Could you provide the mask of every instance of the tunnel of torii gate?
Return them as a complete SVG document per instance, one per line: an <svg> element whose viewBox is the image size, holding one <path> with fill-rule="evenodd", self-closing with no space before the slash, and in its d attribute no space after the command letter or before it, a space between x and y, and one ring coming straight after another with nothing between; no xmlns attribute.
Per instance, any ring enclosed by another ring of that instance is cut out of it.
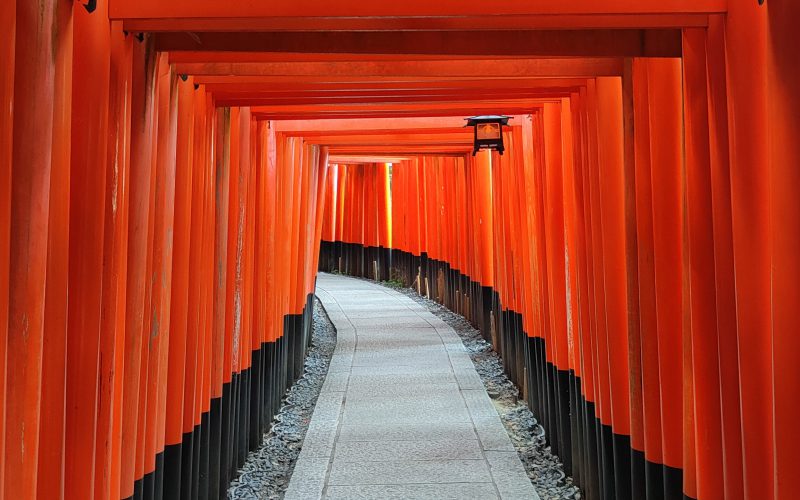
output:
<svg viewBox="0 0 800 500"><path fill-rule="evenodd" d="M585 498L789 499L797 496L796 474L800 469L800 195L800 2L793 0L576 0L561 2L451 0L234 2L203 0L9 0L0 6L0 499L220 498L248 452L258 446L286 389L299 377L309 340L311 302L318 269L405 283L468 318L493 345ZM484 114L510 115L503 155L484 151L472 157L472 135L463 118Z"/></svg>

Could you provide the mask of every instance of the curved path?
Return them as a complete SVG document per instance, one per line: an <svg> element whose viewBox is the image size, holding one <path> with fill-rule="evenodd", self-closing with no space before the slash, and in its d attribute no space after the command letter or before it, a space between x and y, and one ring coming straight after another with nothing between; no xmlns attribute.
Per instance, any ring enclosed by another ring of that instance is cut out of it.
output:
<svg viewBox="0 0 800 500"><path fill-rule="evenodd" d="M445 323L409 298L393 290L366 281L320 273L316 292L337 330L337 346L285 498L289 500L329 499L539 499L458 335Z"/></svg>

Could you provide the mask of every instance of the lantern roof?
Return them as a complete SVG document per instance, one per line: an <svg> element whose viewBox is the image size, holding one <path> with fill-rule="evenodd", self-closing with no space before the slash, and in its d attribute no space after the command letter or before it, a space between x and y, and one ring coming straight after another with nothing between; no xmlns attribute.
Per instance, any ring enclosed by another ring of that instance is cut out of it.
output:
<svg viewBox="0 0 800 500"><path fill-rule="evenodd" d="M510 118L509 116L501 115L482 115L478 116L467 118L467 126L473 126L477 124L484 123L499 123L502 125L507 125Z"/></svg>

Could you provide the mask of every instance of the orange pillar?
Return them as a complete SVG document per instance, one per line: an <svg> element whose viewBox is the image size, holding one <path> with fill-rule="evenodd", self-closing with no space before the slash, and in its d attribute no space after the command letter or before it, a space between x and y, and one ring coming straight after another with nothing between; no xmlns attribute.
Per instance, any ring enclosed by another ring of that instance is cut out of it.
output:
<svg viewBox="0 0 800 500"><path fill-rule="evenodd" d="M663 475L660 468L663 458L661 427L661 407L657 325L652 204L649 86L648 62L643 59L635 59L633 65L635 130L635 190L636 208L637 262L639 286L639 319L642 392L642 410L644 435L645 481L647 490L657 495L663 490Z"/></svg>
<svg viewBox="0 0 800 500"><path fill-rule="evenodd" d="M706 68L706 30L694 29L683 32L683 66L686 177L688 256L689 266L683 270L688 276L692 358L693 363L694 429L697 457L697 489L694 496L698 498L715 498L724 493L723 470L722 422L721 418L716 303L712 201Z"/></svg>
<svg viewBox="0 0 800 500"><path fill-rule="evenodd" d="M37 495L41 498L63 498L65 461L64 446L66 411L67 318L70 181L70 162L72 79L72 1L57 1L55 20L59 36L56 46L56 63L54 109L53 153L51 172L47 281L45 300L44 345L42 360L42 383L39 457L37 467L38 484Z"/></svg>
<svg viewBox="0 0 800 500"><path fill-rule="evenodd" d="M648 62L649 80L652 215L653 229L656 309L661 403L663 462L669 469L665 469L665 495L680 494L680 484L672 484L678 469L688 470L683 458L684 448L682 423L684 419L683 403L684 375L683 370L691 365L684 366L683 354L682 323L683 315L681 274L683 239L683 196L681 190L682 159L681 154L681 125L679 120L681 105L680 60L653 60Z"/></svg>
<svg viewBox="0 0 800 500"><path fill-rule="evenodd" d="M194 143L195 116L193 80L178 81L177 139L176 152L172 271L172 290L170 300L170 316L166 389L166 405L164 473L166 480L164 484L165 492L177 498L180 494L181 478L181 445L183 438L183 427L187 348L187 332L189 300L190 249L192 245L202 246L203 242L192 229L193 199L193 147L200 147ZM202 166L198 165L198 176L204 175Z"/></svg>
<svg viewBox="0 0 800 500"><path fill-rule="evenodd" d="M223 382L229 386L229 394L223 417L221 466L225 472L220 482L226 484L230 478L229 474L235 470L235 425L238 406L237 401L239 349L238 342L241 324L235 310L238 306L240 283L236 265L240 260L240 251L239 240L241 229L239 225L240 211L240 198L242 189L239 141L241 133L241 113L239 108L230 108L230 131L229 186L227 216L227 238L225 242L227 249L226 269L224 290L225 306L224 355Z"/></svg>
<svg viewBox="0 0 800 500"><path fill-rule="evenodd" d="M480 227L478 244L480 255L480 268L481 284L486 287L494 287L492 242L493 238L492 195L491 156L484 152L476 155L473 165L476 171L476 187L477 191L476 204L479 215Z"/></svg>
<svg viewBox="0 0 800 500"><path fill-rule="evenodd" d="M8 334L8 316L10 249L10 241L12 178L13 106L15 54L14 48L16 25L16 2L3 2L0 6L0 60L5 61L6 66L0 78L0 452L0 484L4 484L6 417L6 354ZM0 500L4 498L4 488L0 488Z"/></svg>
<svg viewBox="0 0 800 500"><path fill-rule="evenodd" d="M228 227L230 201L231 161L231 129L232 121L230 108L217 108L216 113L216 127L214 139L216 143L216 153L214 175L216 181L213 193L214 207L214 222L213 283L212 293L213 301L213 324L209 326L213 333L210 347L211 353L211 393L222 402L221 398L229 394L227 390L230 379L227 363L226 343L228 314L227 307L227 298L229 226ZM184 419L184 432L189 432L193 427L199 414L200 402L201 373L196 365L187 364L187 368L195 373L193 377L187 372L187 379L195 384L195 391L187 391L185 398L191 398L195 409L193 414ZM220 442L216 443L220 452L215 457L217 472L213 472L210 481L211 486L223 489L227 475L223 461L227 455L227 443ZM192 328L187 340L189 350L199 350L202 340L199 330L195 333ZM220 434L225 436L228 414L222 411L227 410L226 406L221 409L221 423ZM190 318L199 317L193 314L190 309ZM185 399L185 406L189 408L189 400Z"/></svg>
<svg viewBox="0 0 800 500"><path fill-rule="evenodd" d="M721 425L724 454L723 461L724 493L727 498L743 498L743 465L737 329L731 203L728 126L724 16L716 15L709 18L706 67L708 82L709 141L713 213L714 264L715 270L718 341L717 347L720 375Z"/></svg>
<svg viewBox="0 0 800 500"><path fill-rule="evenodd" d="M150 313L148 317L148 340L145 345L147 361L147 371L145 391L147 400L144 428L144 438L143 487L145 496L150 495L158 481L155 476L163 471L157 470L156 456L163 452L166 396L166 366L170 317L170 298L172 273L175 165L177 96L175 77L167 63L165 53L159 57L157 84L157 132L155 156L155 191L152 199L153 221L152 268L150 276Z"/></svg>
<svg viewBox="0 0 800 500"><path fill-rule="evenodd" d="M774 494L774 450L772 370L773 359L772 332L770 248L771 244L770 181L768 146L770 141L767 107L767 72L759 69L766 67L767 6L761 6L756 2L730 2L726 22L725 42L727 67L727 84L730 148L730 180L736 301L736 309L738 332L740 400L742 419L744 490L747 498L772 498Z"/></svg>
<svg viewBox="0 0 800 500"><path fill-rule="evenodd" d="M144 329L149 322L145 312L145 289L148 282L147 265L151 236L149 227L153 173L152 146L154 138L154 95L152 91L155 81L155 56L147 48L152 42L146 38L144 42L134 42L133 47L131 114L131 144L129 226L128 243L126 301L124 377L122 416L122 437L121 497L126 498L134 494L134 486L138 448L140 411L145 403L140 398L141 372Z"/></svg>
<svg viewBox="0 0 800 500"><path fill-rule="evenodd" d="M630 469L629 444L625 446L626 436L630 435L630 398L628 380L627 291L625 241L626 226L624 200L623 108L621 80L617 78L597 78L597 85L599 126L598 131L598 150L602 236L602 245L604 257L603 270L603 284L605 293L607 349L609 372L613 440L615 492L621 499L630 496Z"/></svg>
<svg viewBox="0 0 800 500"><path fill-rule="evenodd" d="M774 405L774 428L773 433L775 469L774 474L775 498L788 499L794 495L793 478L800 467L800 436L796 424L800 417L800 403L796 397L800 392L800 373L797 362L800 344L797 334L800 329L797 306L800 301L797 286L800 276L797 254L800 249L800 227L797 215L797 189L800 184L797 168L800 163L800 146L796 140L800 131L800 96L797 91L800 73L796 55L797 31L796 20L800 18L800 4L787 0L772 0L768 7L767 73L768 77L767 108L770 120L768 145L769 165L771 169L770 190L771 209L774 222L770 229L773 242L771 258L772 278L771 283L773 344L772 348Z"/></svg>
<svg viewBox="0 0 800 500"><path fill-rule="evenodd" d="M10 229L10 241L9 276L9 294L6 392L5 479L3 485L5 498L35 498L37 485L36 467L32 465L38 463L42 348L45 297L52 146L56 38L52 36L55 10L55 3L18 2L16 13L16 64L14 74L14 109L19 110L13 118Z"/></svg>
<svg viewBox="0 0 800 500"><path fill-rule="evenodd" d="M545 220L545 233L547 264L547 281L549 288L548 300L550 324L551 346L554 356L551 360L558 369L564 370L568 369L567 324L565 266L564 215L562 145L562 109L560 103L546 103L544 110L545 163L544 174L545 204L546 209Z"/></svg>
<svg viewBox="0 0 800 500"><path fill-rule="evenodd" d="M323 221L325 213L325 208L328 204L328 199L333 194L327 188L330 184L328 180L330 175L328 163L329 151L327 147L322 147L319 152L316 171L315 205L314 234L313 239L312 254L308 290L309 293L313 293L315 285L319 261L320 249L323 232Z"/></svg>
<svg viewBox="0 0 800 500"><path fill-rule="evenodd" d="M379 245L387 249L391 248L391 229L392 225L391 212L391 208L392 200L390 190L390 174L391 164L386 163L377 165L378 171L378 180L377 184L378 194L378 213L379 235Z"/></svg>
<svg viewBox="0 0 800 500"><path fill-rule="evenodd" d="M111 73L109 103L109 124L119 124L109 131L107 151L106 178L103 307L101 323L100 402L100 422L109 422L105 435L98 440L95 467L96 480L95 498L120 498L122 404L123 400L125 327L126 316L125 306L127 281L128 217L130 178L130 122L132 63L132 39L123 33L121 22L113 22L111 30Z"/></svg>
<svg viewBox="0 0 800 500"><path fill-rule="evenodd" d="M105 442L110 436L110 406L103 411L99 406L100 337L103 290L103 256L105 237L105 206L109 84L110 80L110 28L106 16L106 7L100 6L100 12L91 15L81 4L74 4L75 41L73 95L70 250L69 325L67 372L67 394L66 451L65 494L67 498L93 498L96 482L101 485L104 479L95 477L96 448L105 448ZM104 393L103 403L111 403L110 394ZM88 45L93 47L92 51L83 50ZM97 416L105 417L101 423Z"/></svg>

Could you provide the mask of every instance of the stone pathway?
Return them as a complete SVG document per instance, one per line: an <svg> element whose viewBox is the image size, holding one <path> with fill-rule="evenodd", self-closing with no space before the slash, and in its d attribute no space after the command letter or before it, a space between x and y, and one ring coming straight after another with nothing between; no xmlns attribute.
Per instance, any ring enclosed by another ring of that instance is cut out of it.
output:
<svg viewBox="0 0 800 500"><path fill-rule="evenodd" d="M365 281L320 273L316 291L337 331L337 345L285 498L290 500L329 499L539 499L470 359L458 335L444 322L403 294Z"/></svg>

